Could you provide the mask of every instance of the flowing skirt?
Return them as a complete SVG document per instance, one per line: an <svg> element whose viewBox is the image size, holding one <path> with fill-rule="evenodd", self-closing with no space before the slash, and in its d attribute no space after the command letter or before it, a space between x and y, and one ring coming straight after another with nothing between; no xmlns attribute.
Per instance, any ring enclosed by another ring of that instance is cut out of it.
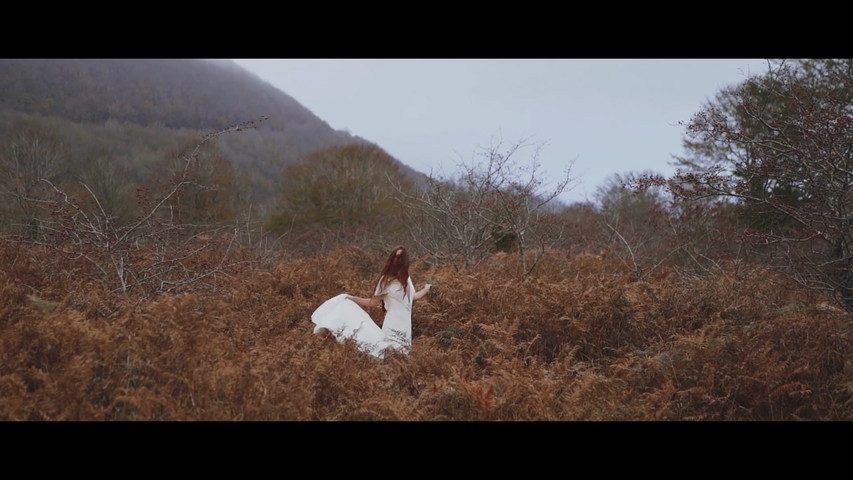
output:
<svg viewBox="0 0 853 480"><path fill-rule="evenodd" d="M324 329L330 331L338 341L353 339L360 350L378 358L383 358L385 349L390 348L405 350L405 346L398 341L392 336L387 336L366 311L353 301L346 298L347 294L341 294L324 302L312 313L311 320L315 324L314 333L319 333Z"/></svg>

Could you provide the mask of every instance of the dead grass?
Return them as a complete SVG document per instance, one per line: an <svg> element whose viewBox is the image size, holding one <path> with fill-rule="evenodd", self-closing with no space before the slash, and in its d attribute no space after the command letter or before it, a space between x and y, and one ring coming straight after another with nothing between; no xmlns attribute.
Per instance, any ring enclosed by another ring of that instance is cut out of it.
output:
<svg viewBox="0 0 853 480"><path fill-rule="evenodd" d="M828 421L853 419L853 362L849 316L756 267L696 277L664 270L642 283L618 261L599 254L551 252L528 278L517 276L517 259L502 253L465 272L415 262L411 270L418 287L428 280L435 285L428 299L415 304L412 355L395 355L380 361L358 352L353 344L313 334L310 313L323 301L341 292L368 295L384 254L345 247L322 257L284 257L235 269L198 289L148 300L117 299L74 271L74 263L60 262L39 249L0 247L0 420L23 421L566 421Z"/></svg>

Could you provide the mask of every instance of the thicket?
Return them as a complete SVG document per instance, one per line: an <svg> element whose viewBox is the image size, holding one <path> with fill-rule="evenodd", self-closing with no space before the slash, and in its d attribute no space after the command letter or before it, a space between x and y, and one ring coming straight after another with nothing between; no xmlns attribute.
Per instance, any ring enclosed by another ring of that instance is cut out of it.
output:
<svg viewBox="0 0 853 480"><path fill-rule="evenodd" d="M752 76L741 84L724 89L686 124L686 156L680 158L677 174L666 180L654 174L637 183L662 185L676 198L691 203L722 202L735 207L741 238L760 254L762 263L788 275L806 288L822 292L849 311L853 312L853 153L850 146L853 135L853 60L848 59L769 60L766 74Z"/></svg>
<svg viewBox="0 0 853 480"><path fill-rule="evenodd" d="M454 421L720 420L724 421L853 420L853 364L849 316L806 290L793 288L786 279L757 266L736 265L707 275L685 276L667 267L642 282L614 255L552 251L529 276L517 275L517 258L502 252L464 272L414 259L412 271L415 283L433 282L431 295L414 306L412 353L376 360L358 351L353 344L313 333L309 314L324 300L343 291L362 295L370 289L385 252L344 247L313 256L279 257L262 268L246 263L215 279L209 289L144 299L116 299L101 284L76 273L74 262L58 262L50 251L35 245L13 247L0 243L0 414L0 419L24 421L231 420L336 421L347 420Z"/></svg>
<svg viewBox="0 0 853 480"><path fill-rule="evenodd" d="M565 235L543 237L550 243L537 249L536 269L526 268L517 249L503 250L497 241L466 266L414 245L412 272L416 284L433 283L430 296L414 305L412 354L376 360L326 334L314 335L310 315L323 301L342 292L368 295L389 245L400 243L399 237L363 234L378 225L353 213L327 246L312 242L298 252L276 247L248 224L225 230L211 224L179 222L185 212L198 212L186 198L208 190L209 184L200 183L199 164L214 158L195 149L181 158L169 181L139 200L142 216L122 223L103 209L85 182L77 197L54 187L54 197L39 197L36 205L50 207L51 217L34 212L34 236L4 234L0 254L0 419L29 421L82 420L112 421L273 420L298 421L381 420L407 421L742 420L848 420L853 418L853 367L850 338L850 315L774 271L732 253L734 246L710 236L727 217L704 208L670 211L665 199L648 192L639 197L620 184L601 192L602 209L580 205L546 218L565 222ZM294 195L290 212L300 212ZM480 212L499 212L491 204Z"/></svg>

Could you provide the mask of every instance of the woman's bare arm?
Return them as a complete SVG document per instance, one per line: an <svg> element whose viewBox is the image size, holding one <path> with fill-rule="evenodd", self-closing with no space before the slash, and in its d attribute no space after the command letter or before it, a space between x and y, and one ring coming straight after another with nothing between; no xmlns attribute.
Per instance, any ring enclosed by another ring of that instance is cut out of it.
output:
<svg viewBox="0 0 853 480"><path fill-rule="evenodd" d="M418 300L425 296L429 291L431 287L431 284L425 284L424 288L416 292L413 298L413 300Z"/></svg>
<svg viewBox="0 0 853 480"><path fill-rule="evenodd" d="M368 298L359 297L351 295L347 295L348 299L353 301L357 304L365 308L370 308L377 307L381 306L381 296L375 296Z"/></svg>

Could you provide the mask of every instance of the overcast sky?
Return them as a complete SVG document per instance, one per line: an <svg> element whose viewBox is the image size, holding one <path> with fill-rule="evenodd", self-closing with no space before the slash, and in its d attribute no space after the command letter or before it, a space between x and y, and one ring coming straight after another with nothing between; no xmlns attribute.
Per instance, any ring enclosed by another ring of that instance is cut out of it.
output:
<svg viewBox="0 0 853 480"><path fill-rule="evenodd" d="M561 198L567 203L594 199L595 190L616 173L651 171L672 174L672 155L681 155L684 123L723 87L742 83L748 74L763 74L767 67L762 59L235 59L236 63L283 91L331 126L371 141L405 164L423 173L452 174L460 160L470 162L476 153L500 140L507 146L525 139L533 143L545 143L539 154L543 179L559 179L570 166L575 183ZM519 150L517 159L524 163L532 159L533 148Z"/></svg>

